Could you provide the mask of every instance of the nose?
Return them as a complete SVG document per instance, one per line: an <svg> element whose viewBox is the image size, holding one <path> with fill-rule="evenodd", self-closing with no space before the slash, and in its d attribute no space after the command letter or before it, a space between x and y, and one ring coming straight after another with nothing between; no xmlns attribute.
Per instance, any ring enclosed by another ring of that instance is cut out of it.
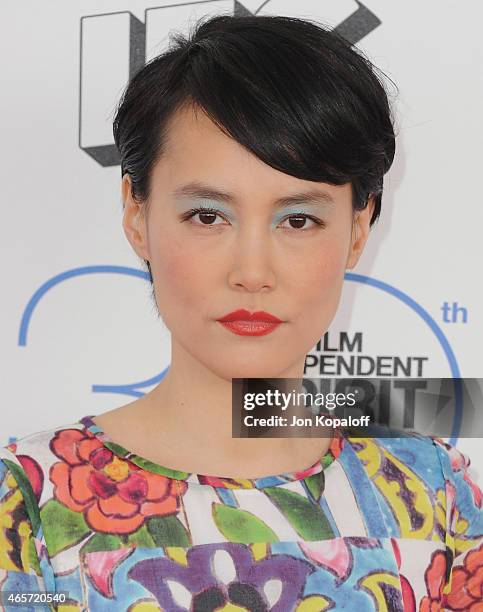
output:
<svg viewBox="0 0 483 612"><path fill-rule="evenodd" d="M234 245L232 264L228 276L228 282L232 288L239 291L243 290L251 292L256 292L274 290L276 283L276 277L274 269L274 246L269 235L251 226L246 232L240 232Z"/></svg>

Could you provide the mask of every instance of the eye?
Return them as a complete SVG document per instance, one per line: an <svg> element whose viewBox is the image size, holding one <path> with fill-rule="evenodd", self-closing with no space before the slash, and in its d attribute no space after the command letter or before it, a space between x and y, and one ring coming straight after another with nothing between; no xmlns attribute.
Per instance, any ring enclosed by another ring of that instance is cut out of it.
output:
<svg viewBox="0 0 483 612"><path fill-rule="evenodd" d="M282 229L296 230L303 230L307 231L308 230L313 229L318 226L325 227L325 223L320 219L304 213L293 214L285 218L282 222L289 221L291 226ZM307 221L311 222L307 228Z"/></svg>
<svg viewBox="0 0 483 612"><path fill-rule="evenodd" d="M193 222L194 225L203 226L207 226L222 225L222 224L214 222L217 217L224 218L218 210L206 207L197 207L190 210L183 214L182 219L183 221L187 221L192 219L198 215L200 222Z"/></svg>
<svg viewBox="0 0 483 612"><path fill-rule="evenodd" d="M207 227L225 225L229 223L220 211L214 208L200 206L186 211L182 216L182 221L190 221L194 225ZM326 226L325 222L318 218L304 213L296 213L288 216L280 222L282 224L289 220L290 226L281 228L296 232L312 230L318 226L322 228ZM218 217L227 223L217 223L215 222ZM196 216L199 220L196 222L192 221Z"/></svg>

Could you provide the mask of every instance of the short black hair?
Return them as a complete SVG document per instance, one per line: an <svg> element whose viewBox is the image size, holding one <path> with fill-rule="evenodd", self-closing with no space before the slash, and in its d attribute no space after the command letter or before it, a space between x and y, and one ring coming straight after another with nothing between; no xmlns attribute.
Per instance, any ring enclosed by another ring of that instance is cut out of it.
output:
<svg viewBox="0 0 483 612"><path fill-rule="evenodd" d="M239 16L218 15L201 17L186 36L179 32L172 32L168 49L150 61L131 79L120 100L113 123L114 140L120 155L122 176L127 172L132 180L132 196L138 201L148 201L151 169L162 154L169 120L175 111L189 104L202 109L221 130L271 167L300 179L339 185L351 182L354 210L364 209L370 196L374 196L375 207L371 220L371 226L380 214L384 174L389 170L395 154L395 138L392 114L381 72L359 51L334 31L315 21L285 16L257 15Z"/></svg>

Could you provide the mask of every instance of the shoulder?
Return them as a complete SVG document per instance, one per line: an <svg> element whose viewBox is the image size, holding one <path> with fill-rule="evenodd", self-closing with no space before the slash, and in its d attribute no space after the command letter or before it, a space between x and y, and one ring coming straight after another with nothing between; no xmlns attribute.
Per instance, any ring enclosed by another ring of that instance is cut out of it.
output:
<svg viewBox="0 0 483 612"><path fill-rule="evenodd" d="M7 478L11 483L15 480L16 485L24 495L33 496L40 505L44 499L52 496L48 485L50 473L53 465L60 459L67 458L75 462L79 451L79 443L86 439L92 439L83 423L79 421L28 434L3 447L0 447L0 481L4 482Z"/></svg>
<svg viewBox="0 0 483 612"><path fill-rule="evenodd" d="M429 514L435 511L439 520L448 531L462 534L463 530L469 537L483 534L483 502L481 488L467 470L471 464L471 458L455 446L436 436L422 435L415 432L398 432L394 437L382 437L346 438L349 445L361 462L365 472L381 495L391 506L396 514L400 514L404 511L410 514Z"/></svg>
<svg viewBox="0 0 483 612"><path fill-rule="evenodd" d="M450 475L451 464L449 452L450 447L439 438L414 432L388 430L388 434L393 433L392 437L387 436L361 437L348 437L347 441L360 460L369 476L383 475L392 480L397 479L399 475L421 479L430 486L436 489L444 486L445 481ZM457 457L459 452L452 446L453 457Z"/></svg>
<svg viewBox="0 0 483 612"><path fill-rule="evenodd" d="M471 464L471 457L460 449L439 437L431 435L425 435L410 431L394 431L394 437L348 437L347 441L358 456L367 471L373 474L381 471L388 475L401 471L408 475L413 475L423 480L426 484L434 489L456 486L462 481L466 482L469 487L473 486L476 506L481 507L481 498L475 485L471 480L468 470Z"/></svg>
<svg viewBox="0 0 483 612"><path fill-rule="evenodd" d="M0 448L0 514L2 518L0 533L0 574L2 581L11 579L9 572L13 572L11 580L18 586L16 581L21 580L26 589L36 593L37 577L47 577L49 561L43 542L41 519L41 499L49 488L49 468L55 457L51 449L51 442L55 437L58 428L49 430L31 434Z"/></svg>

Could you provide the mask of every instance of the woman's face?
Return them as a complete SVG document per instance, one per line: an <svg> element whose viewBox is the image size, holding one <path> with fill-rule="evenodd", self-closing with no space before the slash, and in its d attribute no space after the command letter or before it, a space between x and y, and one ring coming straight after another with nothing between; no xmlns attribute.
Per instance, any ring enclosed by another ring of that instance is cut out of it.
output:
<svg viewBox="0 0 483 612"><path fill-rule="evenodd" d="M337 186L298 179L271 168L220 131L204 113L185 108L174 115L170 124L167 147L152 172L149 212L132 200L128 174L123 179L124 218L123 224L127 237L138 255L150 262L156 298L161 316L171 333L173 359L195 359L217 375L228 380L234 377L288 377L301 375L305 356L327 329L337 309L345 271L356 264L368 234L373 202L363 211L353 214L351 184ZM238 335L216 320L237 309L268 312L284 321L266 335ZM197 207L210 208L207 213L191 213Z"/></svg>

